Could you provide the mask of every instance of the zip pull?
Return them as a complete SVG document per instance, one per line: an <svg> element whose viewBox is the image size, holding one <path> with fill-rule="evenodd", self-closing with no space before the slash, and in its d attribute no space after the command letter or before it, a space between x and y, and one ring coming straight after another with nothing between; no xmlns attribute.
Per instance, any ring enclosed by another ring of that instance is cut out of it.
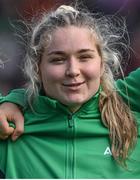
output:
<svg viewBox="0 0 140 180"><path fill-rule="evenodd" d="M73 115L72 117L72 115L68 115L68 124L71 129L74 125Z"/></svg>

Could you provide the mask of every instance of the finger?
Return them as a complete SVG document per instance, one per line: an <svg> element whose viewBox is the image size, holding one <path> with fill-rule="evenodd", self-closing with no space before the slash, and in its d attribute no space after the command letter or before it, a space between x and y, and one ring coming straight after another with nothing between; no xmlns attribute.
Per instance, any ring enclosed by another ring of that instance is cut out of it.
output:
<svg viewBox="0 0 140 180"><path fill-rule="evenodd" d="M17 114L14 118L14 122L16 127L11 137L14 142L24 131L24 119L22 115L21 114Z"/></svg>
<svg viewBox="0 0 140 180"><path fill-rule="evenodd" d="M10 136L6 135L2 135L4 136L0 135L0 139L4 140L8 138Z"/></svg>
<svg viewBox="0 0 140 180"><path fill-rule="evenodd" d="M10 127L9 126L9 130L7 134L4 133L0 134L0 139L4 140L8 138L14 131L14 128Z"/></svg>
<svg viewBox="0 0 140 180"><path fill-rule="evenodd" d="M10 136L8 135L12 134L14 129L10 127L9 126L9 122L8 124L7 120L5 116L1 114L0 117L0 135L5 136L5 135Z"/></svg>

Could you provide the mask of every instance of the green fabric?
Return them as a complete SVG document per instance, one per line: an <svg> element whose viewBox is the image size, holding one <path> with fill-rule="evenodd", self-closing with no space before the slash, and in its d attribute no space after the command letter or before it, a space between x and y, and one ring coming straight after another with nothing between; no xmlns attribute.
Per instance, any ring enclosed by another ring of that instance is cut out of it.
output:
<svg viewBox="0 0 140 180"><path fill-rule="evenodd" d="M25 113L25 133L16 142L12 142L9 138L7 141L0 141L0 169L6 174L6 178L59 178L63 179L68 178L121 178L140 178L140 135L138 135L138 139L136 147L130 156L128 162L128 169L125 169L119 166L114 160L111 154L110 150L109 133L107 128L102 123L98 106L99 92L79 109L80 110L73 114L70 113L64 105L48 97L40 96L36 99L33 105L34 113L29 108ZM140 69L130 74L130 76L123 81L119 79L116 84L120 90L119 92L127 103L126 92L126 83L127 85L127 92L131 95L130 100L130 104L135 115L139 129L140 123L140 106L139 102L140 98L140 83L139 79L140 75ZM24 100L19 98L21 103Z"/></svg>
<svg viewBox="0 0 140 180"><path fill-rule="evenodd" d="M22 107L25 107L27 104L26 100L26 96L25 89L14 89L16 90L12 90L11 93L10 93L6 96L2 96L0 93L0 103L7 102L11 102L17 104Z"/></svg>

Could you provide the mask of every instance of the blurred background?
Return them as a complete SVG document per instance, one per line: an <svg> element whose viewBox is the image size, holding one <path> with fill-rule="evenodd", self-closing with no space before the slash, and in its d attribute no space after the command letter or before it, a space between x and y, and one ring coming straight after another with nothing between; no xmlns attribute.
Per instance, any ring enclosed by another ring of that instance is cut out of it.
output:
<svg viewBox="0 0 140 180"><path fill-rule="evenodd" d="M29 20L39 11L56 7L64 3L68 4L75 1L69 0L0 0L0 59L4 62L3 66L0 62L0 92L5 96L11 89L15 88L19 88L24 86L25 82L23 75L23 62L25 55L25 43L26 39L23 35L23 41L21 41L16 34L20 34L21 37L24 29L21 24L19 20ZM126 75L140 65L140 6L140 0L80 0L79 2L88 7L91 12L100 12L107 15L111 14L115 14L120 15L126 18L127 25L129 33L130 38L131 46L135 53L131 53L131 56L129 60L126 60L127 67L124 68L125 74Z"/></svg>

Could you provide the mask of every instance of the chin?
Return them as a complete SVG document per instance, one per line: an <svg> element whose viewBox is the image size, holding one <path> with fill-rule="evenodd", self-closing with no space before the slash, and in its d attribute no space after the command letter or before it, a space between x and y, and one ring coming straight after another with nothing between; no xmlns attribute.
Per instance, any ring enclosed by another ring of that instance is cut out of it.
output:
<svg viewBox="0 0 140 180"><path fill-rule="evenodd" d="M70 99L67 101L68 105L81 105L85 103L87 101L83 99Z"/></svg>

